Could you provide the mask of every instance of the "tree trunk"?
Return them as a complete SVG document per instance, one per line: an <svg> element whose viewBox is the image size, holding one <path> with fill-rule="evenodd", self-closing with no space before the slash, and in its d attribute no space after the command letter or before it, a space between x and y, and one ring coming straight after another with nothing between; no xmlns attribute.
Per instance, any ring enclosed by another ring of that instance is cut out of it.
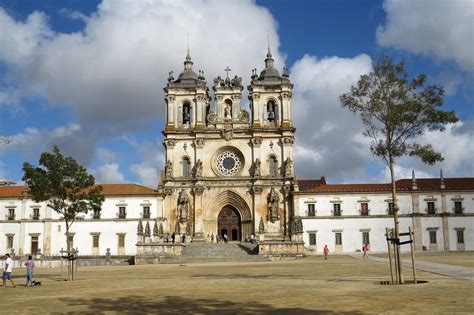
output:
<svg viewBox="0 0 474 315"><path fill-rule="evenodd" d="M394 162L390 157L389 162L390 174L391 178L392 190L392 198L393 206L394 214L393 212L394 222L394 226L395 226L394 230L395 234L394 237L398 242L399 238L399 229L398 206L396 186L395 178L394 173ZM402 272L401 268L400 255L400 246L397 241L394 245L396 248L395 254L396 252L396 264L395 268L398 276L399 284L403 284Z"/></svg>
<svg viewBox="0 0 474 315"><path fill-rule="evenodd" d="M67 253L67 265L68 273L67 271L68 276L68 280L72 280L72 273L71 264L71 260L69 260L69 256L71 255L71 246L69 239L70 239L69 226L68 222L69 221L65 220L66 230L66 245Z"/></svg>

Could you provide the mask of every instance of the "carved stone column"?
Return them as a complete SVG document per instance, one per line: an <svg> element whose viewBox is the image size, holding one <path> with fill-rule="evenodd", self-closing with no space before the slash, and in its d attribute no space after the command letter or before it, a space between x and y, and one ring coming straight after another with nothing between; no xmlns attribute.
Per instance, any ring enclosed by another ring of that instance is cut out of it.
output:
<svg viewBox="0 0 474 315"><path fill-rule="evenodd" d="M193 188L194 206L194 210L193 223L192 227L193 231L193 242L206 242L205 235L203 229L204 229L203 214L203 195L205 188L202 186L196 186Z"/></svg>

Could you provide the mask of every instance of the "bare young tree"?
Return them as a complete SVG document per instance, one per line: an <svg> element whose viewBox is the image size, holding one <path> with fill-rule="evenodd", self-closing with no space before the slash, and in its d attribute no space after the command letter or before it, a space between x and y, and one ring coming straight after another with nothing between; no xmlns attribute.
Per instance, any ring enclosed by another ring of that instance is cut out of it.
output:
<svg viewBox="0 0 474 315"><path fill-rule="evenodd" d="M392 198L394 209L394 218L397 259L396 271L401 282L401 267L399 253L399 226L397 196L394 167L398 158L406 155L419 157L424 163L431 165L439 161L443 161L442 155L434 150L431 144L420 144L416 141L427 131L444 131L446 124L455 123L458 119L453 111L443 111L439 109L443 104L444 88L434 85L424 86L428 77L424 74L419 74L411 79L402 60L399 64L394 64L388 56L382 56L373 63L373 72L361 76L356 85L352 86L350 92L340 95L340 101L343 107L347 108L355 114L359 114L365 127L364 136L372 138L371 152L389 167L392 187Z"/></svg>

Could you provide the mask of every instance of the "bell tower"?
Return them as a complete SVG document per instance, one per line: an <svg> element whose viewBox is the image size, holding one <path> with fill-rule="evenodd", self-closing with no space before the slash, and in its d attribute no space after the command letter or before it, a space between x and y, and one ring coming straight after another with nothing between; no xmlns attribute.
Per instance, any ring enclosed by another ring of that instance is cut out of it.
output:
<svg viewBox="0 0 474 315"><path fill-rule="evenodd" d="M208 90L204 76L204 71L200 70L198 75L193 71L193 63L188 48L188 52L184 64L184 69L175 81L173 71L169 72L168 83L164 89L165 93L165 101L167 106L166 123L165 131L173 130L202 129L205 127L205 121L209 105L209 97Z"/></svg>
<svg viewBox="0 0 474 315"><path fill-rule="evenodd" d="M284 67L282 77L274 66L274 61L271 52L269 47L265 61L265 67L258 76L256 68L252 70L251 83L248 88L249 92L249 100L251 101L252 117L252 125L254 128L277 127L288 128L292 127L291 110L291 102L293 84L290 83L288 71Z"/></svg>

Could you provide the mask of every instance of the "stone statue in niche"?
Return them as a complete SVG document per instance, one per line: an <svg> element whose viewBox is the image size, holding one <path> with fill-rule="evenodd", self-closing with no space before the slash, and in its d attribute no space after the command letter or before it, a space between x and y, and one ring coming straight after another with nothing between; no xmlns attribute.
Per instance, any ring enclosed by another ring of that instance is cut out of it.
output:
<svg viewBox="0 0 474 315"><path fill-rule="evenodd" d="M261 176L261 163L260 159L257 158L255 161L254 166L254 176L257 177Z"/></svg>
<svg viewBox="0 0 474 315"><path fill-rule="evenodd" d="M202 171L203 169L202 162L199 158L196 163L194 169L194 177L197 178L202 177Z"/></svg>
<svg viewBox="0 0 474 315"><path fill-rule="evenodd" d="M172 178L173 172L173 166L171 161L169 160L168 160L165 165L165 178Z"/></svg>
<svg viewBox="0 0 474 315"><path fill-rule="evenodd" d="M280 198L277 192L274 188L272 188L269 195L268 196L268 207L269 211L268 215L269 219L272 223L278 220L279 220L279 204Z"/></svg>
<svg viewBox="0 0 474 315"><path fill-rule="evenodd" d="M181 223L185 223L188 219L189 213L189 197L185 190L183 189L182 189L179 194L178 199L178 218Z"/></svg>
<svg viewBox="0 0 474 315"><path fill-rule="evenodd" d="M227 119L232 119L232 112L231 105L228 103L226 103L224 109L224 117L227 121Z"/></svg>
<svg viewBox="0 0 474 315"><path fill-rule="evenodd" d="M285 163L285 176L287 177L291 177L293 172L292 171L292 160L288 157Z"/></svg>

